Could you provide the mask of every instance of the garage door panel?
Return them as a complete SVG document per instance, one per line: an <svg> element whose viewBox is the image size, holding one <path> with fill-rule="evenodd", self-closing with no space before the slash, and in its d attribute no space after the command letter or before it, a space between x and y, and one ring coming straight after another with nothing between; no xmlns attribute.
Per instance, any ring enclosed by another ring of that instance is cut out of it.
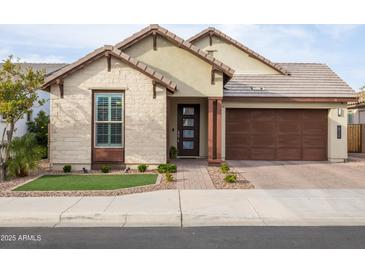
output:
<svg viewBox="0 0 365 274"><path fill-rule="evenodd" d="M277 120L280 121L297 121L301 119L302 114L300 110L299 111L293 110L284 109L280 110L276 110Z"/></svg>
<svg viewBox="0 0 365 274"><path fill-rule="evenodd" d="M306 110L302 111L303 120L316 121L320 120L323 121L327 120L327 113L328 111L324 109L320 110Z"/></svg>
<svg viewBox="0 0 365 274"><path fill-rule="evenodd" d="M324 136L308 135L309 136L303 136L303 147L307 148L308 147L318 147L322 148L326 145L326 141L324 138Z"/></svg>
<svg viewBox="0 0 365 274"><path fill-rule="evenodd" d="M250 151L250 155L252 160L275 160L275 148L269 149L271 148L262 148L252 147Z"/></svg>
<svg viewBox="0 0 365 274"><path fill-rule="evenodd" d="M277 123L277 131L280 133L285 133L289 134L292 133L296 133L300 134L301 130L301 128L299 124L295 122L279 121Z"/></svg>
<svg viewBox="0 0 365 274"><path fill-rule="evenodd" d="M241 128L248 128L250 126L250 122L248 120L244 120L240 121L239 119L235 120L231 120L230 122L227 122L227 126L239 131L243 129Z"/></svg>
<svg viewBox="0 0 365 274"><path fill-rule="evenodd" d="M251 123L251 125L250 129L252 133L269 133L274 131L275 127L275 125L273 121L264 121L266 122L259 121L261 122L257 122Z"/></svg>
<svg viewBox="0 0 365 274"><path fill-rule="evenodd" d="M297 134L285 134L282 135L277 135L277 144L276 142L277 147L301 147L302 137L301 135Z"/></svg>
<svg viewBox="0 0 365 274"><path fill-rule="evenodd" d="M251 135L251 142L250 142L252 147L261 147L263 146L275 148L275 138L274 136L270 134L260 135L254 134L256 135Z"/></svg>
<svg viewBox="0 0 365 274"><path fill-rule="evenodd" d="M246 113L246 117L249 117L251 121L256 122L254 123L261 122L271 122L275 120L275 111L273 110L268 110L262 109L264 110L248 110L248 113Z"/></svg>
<svg viewBox="0 0 365 274"><path fill-rule="evenodd" d="M326 150L322 148L305 148L307 149L303 150L303 160L308 161L319 161L324 160L327 158L326 155Z"/></svg>
<svg viewBox="0 0 365 274"><path fill-rule="evenodd" d="M251 136L252 135L240 133L236 134L238 133L227 136L226 141L234 144L239 144L244 145L242 144L248 145L250 144Z"/></svg>
<svg viewBox="0 0 365 274"><path fill-rule="evenodd" d="M249 156L250 151L249 148L235 147L236 148L232 147L233 148L227 149L226 154L227 159L235 160L239 160L243 158L242 157L250 158L250 154Z"/></svg>
<svg viewBox="0 0 365 274"><path fill-rule="evenodd" d="M281 109L226 109L226 159L233 159L272 160L327 160L327 110Z"/></svg>
<svg viewBox="0 0 365 274"><path fill-rule="evenodd" d="M278 149L277 152L276 158L282 160L301 160L301 149L299 148L284 148L286 149L280 148L282 149Z"/></svg>

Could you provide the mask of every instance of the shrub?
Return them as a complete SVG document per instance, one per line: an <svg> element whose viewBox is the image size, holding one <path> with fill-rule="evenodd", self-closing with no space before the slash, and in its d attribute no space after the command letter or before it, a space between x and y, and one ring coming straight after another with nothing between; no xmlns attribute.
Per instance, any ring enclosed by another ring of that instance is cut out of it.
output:
<svg viewBox="0 0 365 274"><path fill-rule="evenodd" d="M42 156L42 152L41 147L37 145L36 138L35 134L29 133L21 137L15 137L12 141L10 145L9 151L10 153L10 157L7 163L10 175L15 176L24 177L28 175L30 170L37 168Z"/></svg>
<svg viewBox="0 0 365 274"><path fill-rule="evenodd" d="M171 147L170 148L170 149L169 153L170 159L176 159L177 155L177 148L173 146Z"/></svg>
<svg viewBox="0 0 365 274"><path fill-rule="evenodd" d="M224 174L228 173L230 169L227 163L222 163L220 167L220 171Z"/></svg>
<svg viewBox="0 0 365 274"><path fill-rule="evenodd" d="M237 181L237 175L233 173L226 175L224 179L227 183L236 183Z"/></svg>
<svg viewBox="0 0 365 274"><path fill-rule="evenodd" d="M101 172L104 173L109 173L111 171L111 167L108 165L102 165L101 168Z"/></svg>
<svg viewBox="0 0 365 274"><path fill-rule="evenodd" d="M158 167L158 172L161 173L168 173L166 172L172 173L176 173L177 169L175 164L160 164Z"/></svg>
<svg viewBox="0 0 365 274"><path fill-rule="evenodd" d="M72 169L72 166L70 165L65 165L63 168L64 173L70 173Z"/></svg>
<svg viewBox="0 0 365 274"><path fill-rule="evenodd" d="M172 182L174 179L173 175L169 172L166 172L165 174L165 178L167 182Z"/></svg>
<svg viewBox="0 0 365 274"><path fill-rule="evenodd" d="M142 164L138 166L138 171L143 173L147 170L148 166L149 165L143 164Z"/></svg>

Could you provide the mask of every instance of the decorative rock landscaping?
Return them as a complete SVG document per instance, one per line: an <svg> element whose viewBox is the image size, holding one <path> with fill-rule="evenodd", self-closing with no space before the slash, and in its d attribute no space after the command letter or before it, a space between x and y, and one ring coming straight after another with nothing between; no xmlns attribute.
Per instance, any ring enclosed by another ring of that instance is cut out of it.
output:
<svg viewBox="0 0 365 274"><path fill-rule="evenodd" d="M254 185L244 178L243 174L236 172L235 174L237 175L237 179L236 183L229 183L224 180L227 174L221 172L220 168L212 166L213 167L207 167L209 175L211 178L213 183L217 190L218 189L251 189L255 188Z"/></svg>

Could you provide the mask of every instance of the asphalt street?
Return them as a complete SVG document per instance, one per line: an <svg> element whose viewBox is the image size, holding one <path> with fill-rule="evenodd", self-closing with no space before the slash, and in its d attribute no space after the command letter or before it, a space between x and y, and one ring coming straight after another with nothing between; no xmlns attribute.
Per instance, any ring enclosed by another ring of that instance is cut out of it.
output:
<svg viewBox="0 0 365 274"><path fill-rule="evenodd" d="M35 248L41 248L60 249L64 248L85 249L89 248L126 249L134 248L139 249L173 249L177 248L186 249L192 248L199 249L203 248L212 249L220 248L237 249L271 249L275 248L282 249L304 249L313 248L317 249L340 248L365 248L365 226L317 227L264 227L248 226L244 227L201 227L179 228L56 228L0 228L0 248L20 249Z"/></svg>

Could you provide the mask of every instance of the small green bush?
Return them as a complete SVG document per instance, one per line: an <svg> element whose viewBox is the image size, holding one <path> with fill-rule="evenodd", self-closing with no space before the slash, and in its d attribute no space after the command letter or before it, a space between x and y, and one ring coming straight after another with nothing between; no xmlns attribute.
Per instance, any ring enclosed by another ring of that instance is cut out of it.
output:
<svg viewBox="0 0 365 274"><path fill-rule="evenodd" d="M7 163L10 176L16 176L23 177L28 176L30 170L34 170L38 167L42 154L41 148L36 141L35 134L31 133L28 133L21 137L16 137L11 141L9 149L10 157ZM1 149L0 153L2 153Z"/></svg>
<svg viewBox="0 0 365 274"><path fill-rule="evenodd" d="M177 155L177 148L173 146L171 147L170 148L170 149L169 153L170 159L176 159Z"/></svg>
<svg viewBox="0 0 365 274"><path fill-rule="evenodd" d="M111 167L108 165L102 165L101 168L101 172L104 173L109 173L111 171Z"/></svg>
<svg viewBox="0 0 365 274"><path fill-rule="evenodd" d="M227 183L236 183L237 181L237 175L233 173L226 175L224 179Z"/></svg>
<svg viewBox="0 0 365 274"><path fill-rule="evenodd" d="M227 163L222 163L220 167L220 171L224 174L228 173L230 170L230 169Z"/></svg>
<svg viewBox="0 0 365 274"><path fill-rule="evenodd" d="M174 179L173 175L169 172L166 172L165 174L165 178L167 182L172 182Z"/></svg>
<svg viewBox="0 0 365 274"><path fill-rule="evenodd" d="M168 173L166 172L172 173L176 173L177 169L175 164L160 164L158 167L158 172L161 173Z"/></svg>
<svg viewBox="0 0 365 274"><path fill-rule="evenodd" d="M72 166L70 165L65 165L63 168L64 173L70 173L72 169Z"/></svg>
<svg viewBox="0 0 365 274"><path fill-rule="evenodd" d="M138 166L138 171L143 173L147 170L148 166L149 165L143 164L142 164Z"/></svg>

